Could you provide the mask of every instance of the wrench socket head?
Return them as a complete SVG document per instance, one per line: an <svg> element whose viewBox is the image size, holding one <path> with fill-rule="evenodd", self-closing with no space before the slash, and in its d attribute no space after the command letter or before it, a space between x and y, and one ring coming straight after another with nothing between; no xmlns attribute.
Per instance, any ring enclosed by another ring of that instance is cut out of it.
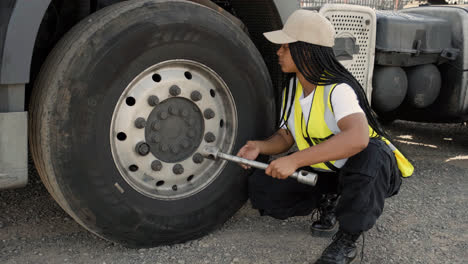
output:
<svg viewBox="0 0 468 264"><path fill-rule="evenodd" d="M205 146L200 152L202 155L210 159L212 159L214 160L218 158L218 155L219 149L213 146Z"/></svg>

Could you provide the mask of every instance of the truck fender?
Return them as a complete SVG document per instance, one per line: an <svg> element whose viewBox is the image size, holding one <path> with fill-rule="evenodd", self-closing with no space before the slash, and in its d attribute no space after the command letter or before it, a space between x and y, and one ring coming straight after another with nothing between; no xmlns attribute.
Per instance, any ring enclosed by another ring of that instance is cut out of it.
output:
<svg viewBox="0 0 468 264"><path fill-rule="evenodd" d="M3 47L2 53L0 57L0 84L11 84L28 83L30 76L30 67L33 54L34 46L39 27L48 7L49 7L51 0L38 0L34 1L22 0L17 0L12 11L10 20L7 26L6 34ZM283 23L292 12L299 8L299 1L289 1L273 0L279 14ZM195 1L206 5L207 0ZM231 15L225 12L226 17Z"/></svg>
<svg viewBox="0 0 468 264"><path fill-rule="evenodd" d="M10 20L7 26L6 34L0 64L0 84L17 84L29 82L31 60L37 33L44 15L51 1L49 0L37 0L33 1L25 0L17 0L12 11Z"/></svg>

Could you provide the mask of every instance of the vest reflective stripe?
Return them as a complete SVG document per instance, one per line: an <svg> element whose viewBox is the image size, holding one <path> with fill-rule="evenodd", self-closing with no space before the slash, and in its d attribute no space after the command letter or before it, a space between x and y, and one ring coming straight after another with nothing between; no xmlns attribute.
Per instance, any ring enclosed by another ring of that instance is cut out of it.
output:
<svg viewBox="0 0 468 264"><path fill-rule="evenodd" d="M330 129L327 123L331 123L334 119L330 104L328 98L336 84L324 86L317 86L314 92L311 104L311 108L307 121L303 117L303 113L299 99L303 93L302 85L298 83L294 101L294 118L296 143L300 151L308 148L312 145L316 145L326 140L335 134ZM328 171L332 171L336 161L329 161L328 164L324 163L313 164L311 167L322 170ZM327 111L331 113L332 120L325 120L324 116L328 116ZM308 142L307 138L311 140Z"/></svg>

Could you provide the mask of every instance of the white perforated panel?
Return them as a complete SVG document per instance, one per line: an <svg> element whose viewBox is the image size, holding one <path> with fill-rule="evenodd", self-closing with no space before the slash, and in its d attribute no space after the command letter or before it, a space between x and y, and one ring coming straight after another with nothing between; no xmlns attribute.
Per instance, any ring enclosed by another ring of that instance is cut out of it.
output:
<svg viewBox="0 0 468 264"><path fill-rule="evenodd" d="M353 60L340 61L353 75L361 84L366 92L369 102L371 97L372 89L372 76L375 53L376 18L375 13L371 8L353 5L335 4L324 5L319 12L329 19L335 27L337 38L344 37L348 38L351 37L355 39L355 45L359 45L359 52L353 55Z"/></svg>

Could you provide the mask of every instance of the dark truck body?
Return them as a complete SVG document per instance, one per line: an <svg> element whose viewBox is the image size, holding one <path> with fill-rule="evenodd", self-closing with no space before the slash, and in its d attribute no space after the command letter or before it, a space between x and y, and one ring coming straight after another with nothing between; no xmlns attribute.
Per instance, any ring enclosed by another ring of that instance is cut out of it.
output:
<svg viewBox="0 0 468 264"><path fill-rule="evenodd" d="M390 11L382 12L377 12L377 24L376 55L375 64L381 69L387 67L399 67L405 70L407 82L406 96L403 92L404 101L390 111L396 118L409 120L431 122L463 122L468 120L467 65L466 53L467 49L466 38L468 13L466 6L428 6L422 7L405 9L397 12ZM439 75L433 83L427 84L424 80L434 75ZM374 91L381 89L391 90L391 87L379 87L375 84ZM397 74L401 82L406 78ZM431 67L424 67L424 65L431 65Z"/></svg>

